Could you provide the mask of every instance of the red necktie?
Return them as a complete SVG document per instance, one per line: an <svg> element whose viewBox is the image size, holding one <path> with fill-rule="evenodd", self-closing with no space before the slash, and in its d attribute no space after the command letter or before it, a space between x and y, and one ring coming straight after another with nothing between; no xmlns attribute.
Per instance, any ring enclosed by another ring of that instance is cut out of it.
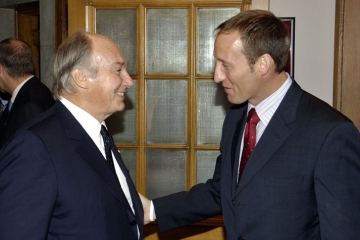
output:
<svg viewBox="0 0 360 240"><path fill-rule="evenodd" d="M255 108L251 108L248 114L247 121L247 122L245 130L243 146L243 150L241 160L239 171L239 177L238 182L239 182L244 169L249 159L251 154L255 147L256 139L256 126L257 124L260 120L255 110Z"/></svg>

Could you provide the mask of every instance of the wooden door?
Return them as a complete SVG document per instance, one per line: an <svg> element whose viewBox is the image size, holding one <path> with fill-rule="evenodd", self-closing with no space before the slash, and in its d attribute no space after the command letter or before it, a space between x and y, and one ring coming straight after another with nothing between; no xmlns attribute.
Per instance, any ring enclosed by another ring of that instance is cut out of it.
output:
<svg viewBox="0 0 360 240"><path fill-rule="evenodd" d="M39 25L39 3L34 1L33 3L21 4L15 8L17 21L16 27L17 31L17 38L21 39L29 44L33 50L34 56L34 60L36 72L36 76L40 78L40 37L39 32L40 34Z"/></svg>

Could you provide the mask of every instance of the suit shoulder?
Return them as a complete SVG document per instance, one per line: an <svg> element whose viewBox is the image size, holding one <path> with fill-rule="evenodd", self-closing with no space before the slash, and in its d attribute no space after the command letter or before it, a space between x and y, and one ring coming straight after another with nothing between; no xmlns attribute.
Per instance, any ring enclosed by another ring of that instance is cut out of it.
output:
<svg viewBox="0 0 360 240"><path fill-rule="evenodd" d="M26 111L32 111L33 108L35 112L40 111L44 111L51 107L54 103L55 101L51 92L47 86L39 81L40 80L34 80L32 81L31 81L30 85L23 85L24 89L20 89L20 91L18 95L15 100L16 104L16 105L20 106L25 109L30 108Z"/></svg>
<svg viewBox="0 0 360 240"><path fill-rule="evenodd" d="M33 94L31 95L34 97L48 98L47 99L54 101L52 94L49 88L43 83L38 80L38 82L33 85L29 88L29 92Z"/></svg>
<svg viewBox="0 0 360 240"><path fill-rule="evenodd" d="M306 129L309 131L326 134L331 131L341 126L348 126L356 132L358 132L353 122L346 116L337 110L327 103L320 99L306 92L304 92L297 109L296 118L296 122L298 127L302 126L302 129Z"/></svg>
<svg viewBox="0 0 360 240"><path fill-rule="evenodd" d="M303 97L302 97L300 106L299 107L299 111L303 111L307 113L306 115L315 119L325 120L326 122L330 121L343 122L352 122L349 118L340 112L324 101L316 97L305 91L304 92Z"/></svg>
<svg viewBox="0 0 360 240"><path fill-rule="evenodd" d="M24 124L20 131L33 131L39 133L47 133L49 132L49 128L51 129L59 127L60 122L59 121L56 115L52 109L49 109L49 110L39 115L38 115Z"/></svg>

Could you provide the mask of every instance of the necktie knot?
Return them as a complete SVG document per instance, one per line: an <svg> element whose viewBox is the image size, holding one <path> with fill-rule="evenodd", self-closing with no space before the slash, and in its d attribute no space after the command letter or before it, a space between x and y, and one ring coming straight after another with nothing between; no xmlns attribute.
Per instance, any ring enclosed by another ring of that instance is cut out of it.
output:
<svg viewBox="0 0 360 240"><path fill-rule="evenodd" d="M260 120L260 119L257 114L255 108L251 108L248 114L247 121L247 123L253 124L257 124Z"/></svg>

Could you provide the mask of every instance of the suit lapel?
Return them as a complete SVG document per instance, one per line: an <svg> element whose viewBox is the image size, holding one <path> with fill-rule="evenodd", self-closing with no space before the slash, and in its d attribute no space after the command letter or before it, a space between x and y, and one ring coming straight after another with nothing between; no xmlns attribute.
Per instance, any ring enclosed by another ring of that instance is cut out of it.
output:
<svg viewBox="0 0 360 240"><path fill-rule="evenodd" d="M297 83L294 80L287 93L269 123L260 139L255 148L248 162L244 171L240 182L236 191L236 194L240 193L249 183L256 175L261 168L266 164L277 151L292 132L291 128L289 128L289 124L296 120L296 115L297 107L301 97L301 89Z"/></svg>
<svg viewBox="0 0 360 240"><path fill-rule="evenodd" d="M231 174L232 178L231 179L231 183L232 195L234 195L234 191L236 190L237 186L238 171L238 167L240 152L240 147L242 139L244 128L245 128L247 112L247 105L245 105L243 113L242 111L241 117L238 122L233 137L232 135L231 154Z"/></svg>
<svg viewBox="0 0 360 240"><path fill-rule="evenodd" d="M65 127L66 134L69 139L73 142L73 150L76 156L83 161L103 180L105 184L114 195L123 203L125 207L132 211L128 202L121 187L116 175L112 172L105 160L103 156L93 141L80 124L59 100L55 104L56 110L55 112L58 117Z"/></svg>

